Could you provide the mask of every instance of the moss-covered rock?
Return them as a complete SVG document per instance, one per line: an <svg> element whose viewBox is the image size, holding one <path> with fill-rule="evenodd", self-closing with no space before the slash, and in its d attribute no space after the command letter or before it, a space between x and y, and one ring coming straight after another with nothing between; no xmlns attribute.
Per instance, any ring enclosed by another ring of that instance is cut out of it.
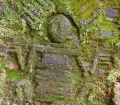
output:
<svg viewBox="0 0 120 105"><path fill-rule="evenodd" d="M69 20L63 15L57 15L53 17L51 17L51 19L48 25L49 25L48 28L49 36L50 34L49 38L55 42L63 42L67 39L66 38L70 36L70 33L72 26Z"/></svg>

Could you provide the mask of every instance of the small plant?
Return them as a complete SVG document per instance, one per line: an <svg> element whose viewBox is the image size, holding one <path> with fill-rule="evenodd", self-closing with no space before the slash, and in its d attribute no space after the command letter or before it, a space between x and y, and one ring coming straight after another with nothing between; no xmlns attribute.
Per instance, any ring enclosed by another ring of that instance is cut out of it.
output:
<svg viewBox="0 0 120 105"><path fill-rule="evenodd" d="M107 79L108 81L112 82L116 82L118 75L118 71L117 73L116 69L114 69L110 71L108 76Z"/></svg>
<svg viewBox="0 0 120 105"><path fill-rule="evenodd" d="M70 3L70 0L69 2L65 2L63 3L66 7L66 8L69 13L72 13L72 9L73 9Z"/></svg>

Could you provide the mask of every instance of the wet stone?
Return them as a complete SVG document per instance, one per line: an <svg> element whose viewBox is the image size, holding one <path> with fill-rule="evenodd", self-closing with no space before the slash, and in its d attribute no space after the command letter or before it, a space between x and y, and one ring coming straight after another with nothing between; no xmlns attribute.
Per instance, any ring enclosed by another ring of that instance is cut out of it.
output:
<svg viewBox="0 0 120 105"><path fill-rule="evenodd" d="M110 32L101 32L101 35L106 37L110 37L114 35Z"/></svg>
<svg viewBox="0 0 120 105"><path fill-rule="evenodd" d="M105 14L111 17L117 17L118 15L118 11L114 9L113 10L111 9L105 9Z"/></svg>

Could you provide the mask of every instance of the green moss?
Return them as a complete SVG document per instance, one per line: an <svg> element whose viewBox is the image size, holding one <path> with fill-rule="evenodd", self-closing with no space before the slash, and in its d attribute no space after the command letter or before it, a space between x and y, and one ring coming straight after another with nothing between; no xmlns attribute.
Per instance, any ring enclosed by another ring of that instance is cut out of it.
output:
<svg viewBox="0 0 120 105"><path fill-rule="evenodd" d="M11 79L13 78L18 79L22 78L21 74L19 72L10 70L6 73L8 74L8 78L12 78Z"/></svg>
<svg viewBox="0 0 120 105"><path fill-rule="evenodd" d="M80 19L82 20L87 19L90 15L91 17L91 13L96 9L98 2L98 0L93 0L95 1L89 0L84 0L80 1L76 0L72 0L71 2L73 9L73 11L75 15L77 18L77 19L81 20ZM78 11L79 11L79 12L78 13ZM82 14L82 12L83 12L83 13Z"/></svg>

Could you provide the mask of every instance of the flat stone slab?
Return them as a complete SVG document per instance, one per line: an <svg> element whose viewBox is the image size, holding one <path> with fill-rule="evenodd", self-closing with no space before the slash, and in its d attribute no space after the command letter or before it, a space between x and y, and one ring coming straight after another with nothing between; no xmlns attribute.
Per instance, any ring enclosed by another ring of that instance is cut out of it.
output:
<svg viewBox="0 0 120 105"><path fill-rule="evenodd" d="M73 78L74 80L70 67L69 67L71 60L70 58L69 60L67 55L53 54L44 54L42 58L38 62L36 73L36 78L35 80L37 84L36 87L36 95L38 100L51 101L56 101L56 99L59 100L59 99L64 101L65 100L69 100L73 98L74 94L74 87Z"/></svg>
<svg viewBox="0 0 120 105"><path fill-rule="evenodd" d="M38 64L38 68L42 69L46 68L53 69L69 69L68 61L68 57L64 55L52 54L45 54L43 58L42 57L42 62L39 62Z"/></svg>
<svg viewBox="0 0 120 105"><path fill-rule="evenodd" d="M53 54L49 55L51 54L46 54L42 60L43 63L54 64L63 64L61 65L66 64L67 64L67 59L63 56Z"/></svg>
<svg viewBox="0 0 120 105"><path fill-rule="evenodd" d="M113 33L111 32L101 32L101 34L102 36L111 37L113 36Z"/></svg>
<svg viewBox="0 0 120 105"><path fill-rule="evenodd" d="M106 56L110 57L111 56L111 52L109 51L108 51L104 50L106 51L101 51L99 54L99 56Z"/></svg>

